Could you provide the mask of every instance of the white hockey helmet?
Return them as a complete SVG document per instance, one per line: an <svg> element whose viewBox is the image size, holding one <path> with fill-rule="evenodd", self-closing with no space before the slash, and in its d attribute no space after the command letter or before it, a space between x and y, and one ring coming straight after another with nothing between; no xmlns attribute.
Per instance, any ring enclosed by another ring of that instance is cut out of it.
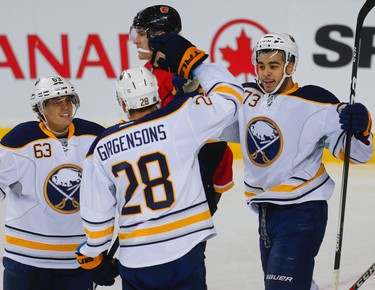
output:
<svg viewBox="0 0 375 290"><path fill-rule="evenodd" d="M117 99L121 107L123 101L125 104L128 111L131 110L144 108L155 104L159 103L160 99L158 93L158 87L156 77L145 67L140 67L136 68L133 68L123 71L117 80L116 85L116 93Z"/></svg>
<svg viewBox="0 0 375 290"><path fill-rule="evenodd" d="M72 96L72 102L77 110L80 105L80 101L78 96L73 85L67 80L60 76L56 75L51 77L43 78L38 79L34 87L34 91L30 98L32 107L35 112L42 114L45 108L46 101L54 98L66 96Z"/></svg>
<svg viewBox="0 0 375 290"><path fill-rule="evenodd" d="M283 52L285 60L284 71L284 75L282 80L276 88L271 94L277 92L285 78L292 76L296 69L298 62L299 54L299 50L295 40L291 35L284 33L270 33L264 35L256 44L253 48L252 59L253 66L257 66L257 62L259 54L262 51L275 50ZM289 63L294 62L293 69L291 73L287 75L286 69ZM256 80L262 90L263 88L259 82L259 78L257 72L257 68L255 71L257 76Z"/></svg>
<svg viewBox="0 0 375 290"><path fill-rule="evenodd" d="M256 44L253 49L253 54L252 61L254 65L257 63L257 57L260 51L265 50L279 50L285 52L285 61L289 63L289 62L293 61L295 62L294 69L295 70L297 65L299 56L299 52L298 47L294 39L291 35L284 33L270 33L263 36Z"/></svg>

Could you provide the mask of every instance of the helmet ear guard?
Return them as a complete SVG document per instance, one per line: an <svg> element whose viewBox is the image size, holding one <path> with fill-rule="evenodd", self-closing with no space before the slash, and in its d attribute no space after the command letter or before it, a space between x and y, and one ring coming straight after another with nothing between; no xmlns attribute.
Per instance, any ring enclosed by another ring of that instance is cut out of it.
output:
<svg viewBox="0 0 375 290"><path fill-rule="evenodd" d="M123 71L117 80L116 85L116 96L120 106L122 106L122 101L126 105L127 111L132 110L145 108L159 103L158 87L156 78L147 68L143 67L134 68Z"/></svg>

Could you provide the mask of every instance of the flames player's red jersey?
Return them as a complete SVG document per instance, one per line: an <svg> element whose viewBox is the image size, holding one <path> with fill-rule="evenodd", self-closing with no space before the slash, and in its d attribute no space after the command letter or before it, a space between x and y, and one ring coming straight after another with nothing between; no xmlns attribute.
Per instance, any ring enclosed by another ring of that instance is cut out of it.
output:
<svg viewBox="0 0 375 290"><path fill-rule="evenodd" d="M164 107L170 102L173 100L173 96L175 92L174 87L172 81L173 74L159 68L156 68L152 67L151 62L146 62L145 67L149 69L155 76L158 82L158 89L160 100L161 100L160 107Z"/></svg>

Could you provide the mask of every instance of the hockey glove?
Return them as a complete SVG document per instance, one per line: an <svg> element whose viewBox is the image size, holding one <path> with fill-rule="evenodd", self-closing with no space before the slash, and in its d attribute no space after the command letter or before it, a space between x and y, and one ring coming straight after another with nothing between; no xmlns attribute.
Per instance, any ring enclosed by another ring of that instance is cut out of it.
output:
<svg viewBox="0 0 375 290"><path fill-rule="evenodd" d="M368 111L364 105L360 103L355 103L351 105L347 103L340 103L337 108L337 110L339 113L339 121L341 124L341 129L348 132L352 132L355 138L359 140L367 139L371 132L372 121L370 115Z"/></svg>
<svg viewBox="0 0 375 290"><path fill-rule="evenodd" d="M192 78L191 74L193 69L198 65L204 61L208 56L204 51L200 50L194 46L191 42L179 35L174 33L164 33L166 34L159 35L149 40L149 45L153 50L160 51L165 55L165 59L160 57L157 61L160 68L176 74L186 79Z"/></svg>
<svg viewBox="0 0 375 290"><path fill-rule="evenodd" d="M76 254L76 258L83 269L87 270L95 283L102 286L110 286L115 283L115 279L119 274L117 267L117 259L111 258L106 255L106 251L93 258L83 255L79 251L83 244L78 247Z"/></svg>
<svg viewBox="0 0 375 290"><path fill-rule="evenodd" d="M197 95L203 95L204 93L202 88L201 88L199 83L197 79L189 80L186 79L175 74L172 78L172 82L175 89L176 90L175 97L193 97Z"/></svg>

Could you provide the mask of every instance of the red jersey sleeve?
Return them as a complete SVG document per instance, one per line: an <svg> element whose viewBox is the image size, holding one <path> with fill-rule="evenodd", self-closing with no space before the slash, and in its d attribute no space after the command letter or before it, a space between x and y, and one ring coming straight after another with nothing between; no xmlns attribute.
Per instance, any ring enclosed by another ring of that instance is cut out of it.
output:
<svg viewBox="0 0 375 290"><path fill-rule="evenodd" d="M163 70L159 68L152 68L152 66L150 62L145 63L145 67L149 69L153 73L157 80L158 84L158 89L160 100L161 100L160 107L164 107L165 106L170 102L172 101L174 93L174 87L172 81L173 74Z"/></svg>
<svg viewBox="0 0 375 290"><path fill-rule="evenodd" d="M222 158L213 176L213 183L215 191L219 193L222 193L228 190L234 186L233 177L233 155L232 151L228 145L227 145L226 149Z"/></svg>

